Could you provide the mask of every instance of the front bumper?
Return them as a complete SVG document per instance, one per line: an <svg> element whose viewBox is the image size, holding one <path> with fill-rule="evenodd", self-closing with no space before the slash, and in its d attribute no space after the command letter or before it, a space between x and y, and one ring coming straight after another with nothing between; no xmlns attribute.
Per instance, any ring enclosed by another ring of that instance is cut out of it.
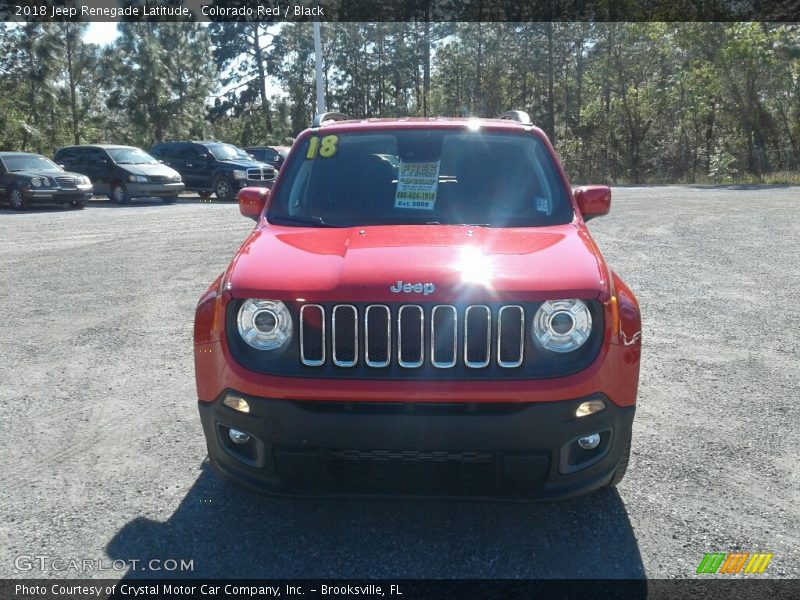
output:
<svg viewBox="0 0 800 600"><path fill-rule="evenodd" d="M133 198L162 197L173 197L184 191L186 185L182 182L168 183L138 183L132 182L127 184L128 195Z"/></svg>
<svg viewBox="0 0 800 600"><path fill-rule="evenodd" d="M328 402L268 399L233 393L248 400L250 414L241 413L222 404L223 395L212 403L198 403L211 462L222 475L269 493L297 495L321 495L373 494L521 498L561 498L582 494L608 485L620 459L629 446L635 406L619 407L599 393L569 401L509 404ZM606 410L576 419L575 408L587 398L604 398ZM577 438L595 433L602 435L600 445L593 451L578 448ZM228 433L231 427L250 434L250 440L244 444L233 444Z"/></svg>
<svg viewBox="0 0 800 600"><path fill-rule="evenodd" d="M239 179L232 179L234 187L237 191L248 187L267 188L272 188L272 187L276 179L268 180L261 180Z"/></svg>
<svg viewBox="0 0 800 600"><path fill-rule="evenodd" d="M44 203L68 203L80 201L88 201L92 196L92 184L85 184L73 189L45 188L27 188L22 190L23 197L26 202L33 203L39 202Z"/></svg>

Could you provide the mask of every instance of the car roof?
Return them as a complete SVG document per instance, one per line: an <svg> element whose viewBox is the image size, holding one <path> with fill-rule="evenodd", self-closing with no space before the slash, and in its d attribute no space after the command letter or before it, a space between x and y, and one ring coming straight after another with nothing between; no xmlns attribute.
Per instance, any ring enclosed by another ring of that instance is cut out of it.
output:
<svg viewBox="0 0 800 600"><path fill-rule="evenodd" d="M404 117L402 118L374 118L327 121L315 129L336 132L397 129L460 129L473 126L489 128L493 130L500 130L517 132L532 131L544 135L543 131L536 126L528 125L510 119L463 117Z"/></svg>
<svg viewBox="0 0 800 600"><path fill-rule="evenodd" d="M277 151L286 151L290 150L290 146L276 145L251 145L243 148L246 149L269 149Z"/></svg>
<svg viewBox="0 0 800 600"><path fill-rule="evenodd" d="M0 151L0 157L24 156L44 156L38 153L29 152L9 151Z"/></svg>
<svg viewBox="0 0 800 600"><path fill-rule="evenodd" d="M82 144L76 145L66 146L58 149L62 150L80 148L88 148L111 149L123 149L121 148L139 149L138 147L125 145L103 144Z"/></svg>
<svg viewBox="0 0 800 600"><path fill-rule="evenodd" d="M155 146L173 144L220 144L225 143L218 140L164 140L166 141L157 142L153 145Z"/></svg>

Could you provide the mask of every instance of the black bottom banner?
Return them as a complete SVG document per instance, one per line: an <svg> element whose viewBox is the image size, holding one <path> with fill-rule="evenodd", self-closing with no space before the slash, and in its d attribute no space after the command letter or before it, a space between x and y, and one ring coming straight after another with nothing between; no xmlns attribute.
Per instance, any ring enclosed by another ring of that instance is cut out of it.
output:
<svg viewBox="0 0 800 600"><path fill-rule="evenodd" d="M397 600L437 600L445 598L472 599L560 599L575 598L581 600L623 598L699 598L731 600L735 599L766 598L773 600L800 597L800 580L752 579L623 580L407 580L261 580L253 579L231 580L152 580L33 579L27 580L0 580L0 597L4 600L46 600L135 599L139 600L168 599L237 599L260 600L276 598L314 600L325 598L362 598L366 600L390 599Z"/></svg>

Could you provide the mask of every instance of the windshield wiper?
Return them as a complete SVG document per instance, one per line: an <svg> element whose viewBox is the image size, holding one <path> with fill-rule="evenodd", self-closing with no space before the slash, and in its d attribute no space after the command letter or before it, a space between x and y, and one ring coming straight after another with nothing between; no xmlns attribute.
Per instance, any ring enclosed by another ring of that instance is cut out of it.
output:
<svg viewBox="0 0 800 600"><path fill-rule="evenodd" d="M322 217L312 215L305 217L279 216L273 217L276 223L284 222L309 225L321 227L342 227L339 225L333 224L325 221Z"/></svg>

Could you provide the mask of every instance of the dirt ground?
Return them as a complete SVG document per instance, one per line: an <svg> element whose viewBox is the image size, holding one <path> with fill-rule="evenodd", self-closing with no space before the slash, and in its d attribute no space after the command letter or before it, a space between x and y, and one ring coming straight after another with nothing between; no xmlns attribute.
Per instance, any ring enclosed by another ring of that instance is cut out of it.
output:
<svg viewBox="0 0 800 600"><path fill-rule="evenodd" d="M224 268L252 226L234 206L185 198L173 206L147 201L120 207L93 201L86 210L39 209L21 213L0 209L0 539L0 577L121 577L125 570L86 572L26 569L19 556L137 561L174 559L194 561L188 576L477 578L510 577L692 577L705 552L771 552L775 555L763 577L800 577L800 408L800 187L656 186L615 188L611 214L588 224L607 260L637 294L643 311L643 359L631 465L620 488L561 503L527 504L428 501L271 499L224 484L204 466L205 448L196 407L192 354L192 314L199 295ZM129 575L166 575L137 565Z"/></svg>

